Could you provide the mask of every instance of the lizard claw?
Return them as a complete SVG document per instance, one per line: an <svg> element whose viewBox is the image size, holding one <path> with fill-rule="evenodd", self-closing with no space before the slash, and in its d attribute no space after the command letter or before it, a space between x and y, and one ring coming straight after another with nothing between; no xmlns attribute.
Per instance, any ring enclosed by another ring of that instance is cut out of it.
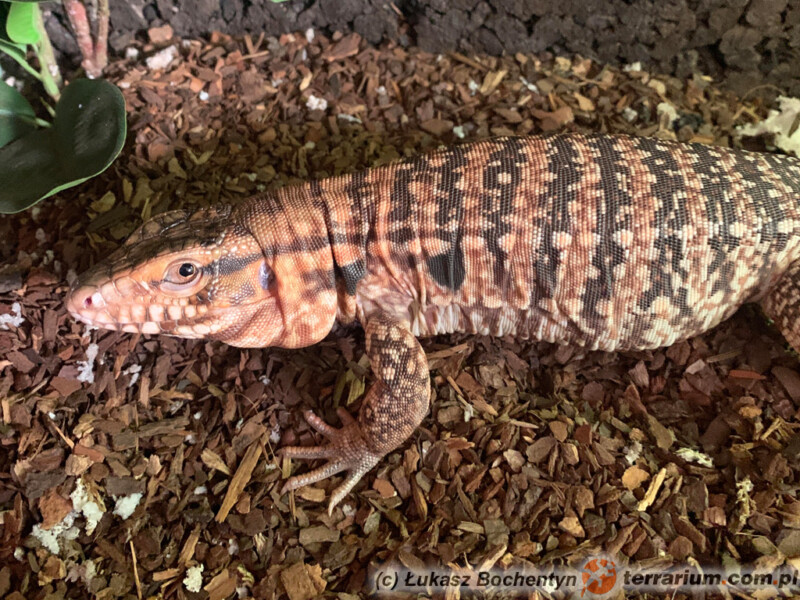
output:
<svg viewBox="0 0 800 600"><path fill-rule="evenodd" d="M361 432L359 424L345 409L341 407L336 410L344 426L338 429L330 426L310 410L305 411L304 416L309 425L328 439L330 443L323 446L288 446L280 450L281 456L298 459L329 459L326 464L305 474L294 476L288 479L281 490L282 494L325 479L343 471L350 471L343 483L335 489L331 496L327 513L331 514L334 507L343 499L362 477L378 463L382 456L372 451L368 446Z"/></svg>

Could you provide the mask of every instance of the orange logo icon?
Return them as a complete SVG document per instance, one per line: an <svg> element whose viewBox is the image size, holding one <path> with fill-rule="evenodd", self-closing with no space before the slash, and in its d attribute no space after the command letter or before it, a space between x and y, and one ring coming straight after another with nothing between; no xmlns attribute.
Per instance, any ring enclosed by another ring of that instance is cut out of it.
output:
<svg viewBox="0 0 800 600"><path fill-rule="evenodd" d="M582 570L582 575L583 587L581 593L582 598L587 591L594 595L602 595L611 591L615 586L617 579L616 565L613 561L607 558L595 558L588 561L584 566Z"/></svg>

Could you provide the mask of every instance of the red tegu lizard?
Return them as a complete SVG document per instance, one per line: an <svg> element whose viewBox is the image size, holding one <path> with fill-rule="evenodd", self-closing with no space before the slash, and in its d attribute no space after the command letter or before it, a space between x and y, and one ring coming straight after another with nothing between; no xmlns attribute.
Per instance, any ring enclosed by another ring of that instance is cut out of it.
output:
<svg viewBox="0 0 800 600"><path fill-rule="evenodd" d="M331 496L331 510L381 458L407 440L428 412L430 387L426 356L416 336L461 332L541 340L609 351L659 347L704 332L732 314L744 302L757 300L794 348L800 349L800 160L781 156L623 136L561 134L552 136L498 139L467 144L366 171L285 188L248 199L237 206L162 213L143 225L119 250L77 279L66 301L70 313L90 325L126 331L214 339L239 347L302 347L321 341L337 322L363 325L375 381L367 393L357 421L341 409L342 428L336 430L309 412L306 420L330 442L318 447L287 447L282 452L293 458L329 460L326 465L288 480L283 490L292 490L346 470L350 473Z"/></svg>

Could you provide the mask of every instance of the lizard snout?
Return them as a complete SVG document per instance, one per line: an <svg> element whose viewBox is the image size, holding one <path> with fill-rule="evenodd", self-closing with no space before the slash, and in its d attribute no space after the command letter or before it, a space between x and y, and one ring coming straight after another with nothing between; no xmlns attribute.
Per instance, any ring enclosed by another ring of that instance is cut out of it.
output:
<svg viewBox="0 0 800 600"><path fill-rule="evenodd" d="M82 286L71 290L67 300L67 306L69 311L75 313L87 310L97 310L105 307L105 300L97 289L91 286Z"/></svg>
<svg viewBox="0 0 800 600"><path fill-rule="evenodd" d="M97 286L83 283L79 279L73 285L68 293L65 302L68 312L76 319L87 324L108 329L119 329L107 310L107 304L105 299Z"/></svg>

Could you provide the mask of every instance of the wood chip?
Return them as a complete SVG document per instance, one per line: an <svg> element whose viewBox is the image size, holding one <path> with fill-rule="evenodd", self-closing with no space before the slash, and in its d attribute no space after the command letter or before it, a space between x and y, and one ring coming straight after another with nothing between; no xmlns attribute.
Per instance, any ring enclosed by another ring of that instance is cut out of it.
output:
<svg viewBox="0 0 800 600"><path fill-rule="evenodd" d="M220 573L213 577L209 583L203 588L208 594L208 600L222 600L230 597L235 593L237 584L237 578L228 568L224 568Z"/></svg>
<svg viewBox="0 0 800 600"><path fill-rule="evenodd" d="M627 468L622 477L622 482L625 487L630 490L634 490L640 487L646 480L650 478L650 474L646 471L635 465Z"/></svg>
<svg viewBox="0 0 800 600"><path fill-rule="evenodd" d="M651 482L651 483L643 499L638 503L637 510L640 511L644 511L653 504L660 489L666 477L666 468L662 468Z"/></svg>
<svg viewBox="0 0 800 600"><path fill-rule="evenodd" d="M215 518L216 522L224 522L230 511L237 502L241 493L248 483L261 455L261 445L267 441L265 440L253 442L247 449L239 465L230 482L221 506Z"/></svg>
<svg viewBox="0 0 800 600"><path fill-rule="evenodd" d="M281 581L288 595L290 600L310 600L317 597L322 594L326 587L326 581L321 577L322 570L319 565L307 565L303 563L297 563L281 571L280 576Z"/></svg>

